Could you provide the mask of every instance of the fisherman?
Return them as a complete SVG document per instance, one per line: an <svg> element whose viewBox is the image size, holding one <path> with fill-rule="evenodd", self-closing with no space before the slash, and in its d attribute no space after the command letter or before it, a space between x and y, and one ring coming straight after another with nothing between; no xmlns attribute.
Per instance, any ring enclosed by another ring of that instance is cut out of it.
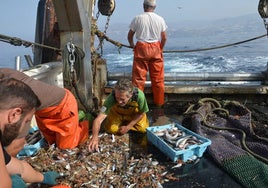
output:
<svg viewBox="0 0 268 188"><path fill-rule="evenodd" d="M137 87L143 91L145 86L146 75L149 70L152 87L153 96L156 107L161 107L164 103L164 68L163 49L165 45L167 39L166 32L167 26L163 18L155 13L154 12L156 5L156 0L144 0L143 7L145 12L137 16L132 20L128 34L128 41L130 45L134 50L134 55L132 71L132 83ZM137 41L135 46L134 44L133 38L136 33Z"/></svg>
<svg viewBox="0 0 268 188"><path fill-rule="evenodd" d="M109 133L113 134L122 135L127 133L131 130L132 131L144 133L149 125L149 122L146 114L149 110L145 96L143 92L139 89L133 86L130 80L126 79L120 79L115 85L113 92L108 96L103 105L98 115L95 119L93 123L92 132L92 137L89 143L89 151L98 151L98 134L100 130L102 122L106 119L104 125L104 129Z"/></svg>
<svg viewBox="0 0 268 188"><path fill-rule="evenodd" d="M5 77L14 78L20 80L29 86L39 98L41 102L41 106L37 108L35 115L36 120L38 127L44 136L46 140L50 145L55 143L58 148L63 149L71 149L78 146L80 144L85 142L88 138L88 126L87 122L79 123L78 111L78 107L76 99L70 91L64 88L48 84L44 82L36 80L28 76L22 72L11 69L5 68L0 68L0 72L4 73ZM14 156L16 154L15 150L20 150L21 143L25 143L25 137L29 132L25 131L11 145L7 147L7 151Z"/></svg>
<svg viewBox="0 0 268 188"><path fill-rule="evenodd" d="M50 185L55 185L56 183L55 179L60 175L56 172L52 171L41 173L33 169L31 165L26 162L10 156L5 150L4 147L10 143L19 133L24 127L27 123L31 121L36 109L40 104L38 97L34 94L30 87L29 87L22 82L13 78L7 79L4 78L0 80L0 117L1 115L0 124L0 178L1 176L0 187L3 188L16 187L22 188L27 187L26 183L38 182Z"/></svg>

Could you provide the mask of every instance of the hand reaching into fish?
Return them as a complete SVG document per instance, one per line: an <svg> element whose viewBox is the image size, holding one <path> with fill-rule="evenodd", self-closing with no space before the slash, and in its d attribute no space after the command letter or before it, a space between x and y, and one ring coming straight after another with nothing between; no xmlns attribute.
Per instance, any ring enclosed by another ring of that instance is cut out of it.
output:
<svg viewBox="0 0 268 188"><path fill-rule="evenodd" d="M94 138L96 137L92 137L89 142L88 148L90 152L94 152L95 151L99 152L98 137Z"/></svg>
<svg viewBox="0 0 268 188"><path fill-rule="evenodd" d="M128 126L120 126L118 130L118 134L119 134L123 135L127 133L130 129Z"/></svg>

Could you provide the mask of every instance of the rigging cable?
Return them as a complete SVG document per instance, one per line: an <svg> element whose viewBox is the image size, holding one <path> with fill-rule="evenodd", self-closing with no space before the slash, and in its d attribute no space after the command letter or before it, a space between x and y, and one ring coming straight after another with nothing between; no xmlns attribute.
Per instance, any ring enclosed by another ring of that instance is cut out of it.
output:
<svg viewBox="0 0 268 188"><path fill-rule="evenodd" d="M57 51L61 51L61 49L50 46L45 45L41 44L28 41L24 40L21 39L16 37L12 37L0 34L0 41L4 42L9 43L15 46L20 46L22 45L26 47L34 46L38 46L39 47L51 49Z"/></svg>
<svg viewBox="0 0 268 188"><path fill-rule="evenodd" d="M259 39L264 37L268 35L268 34L263 34L263 35L252 38L246 40L224 45L212 47L206 48L195 49L189 50L171 50L163 51L163 53L177 53L192 52L205 51L217 49L222 48L233 46L244 43ZM98 37L101 37L105 39L109 42L113 44L119 48L120 49L121 47L132 48L131 46L122 44L122 43L115 41L111 39L102 32L100 30L96 30L95 33Z"/></svg>
<svg viewBox="0 0 268 188"><path fill-rule="evenodd" d="M38 43L34 43L29 41L23 40L19 38L15 37L11 37L4 35L0 34L0 41L9 43L13 45L18 46L24 45L25 47L34 46L51 49L57 51L61 51L61 49L45 45L40 44ZM246 40L224 45L206 48L195 49L189 50L167 50L162 52L165 53L182 53L191 52L206 51L211 50L228 47L233 46L244 43L248 42L262 38L266 36L268 36L268 32L267 34L265 34L252 38ZM119 48L119 49L123 47L129 48L133 48L131 46L123 44L117 41L115 41L111 39L102 32L100 30L96 30L95 33L99 38L102 38L113 44Z"/></svg>
<svg viewBox="0 0 268 188"><path fill-rule="evenodd" d="M203 48L190 50L176 50L164 51L164 53L168 53L181 52L189 52L204 51L212 50L217 49L233 46L244 43L259 39L263 37L267 36L267 34L262 35L257 37L252 38L242 41L229 44L227 44L219 46L211 47L207 48Z"/></svg>

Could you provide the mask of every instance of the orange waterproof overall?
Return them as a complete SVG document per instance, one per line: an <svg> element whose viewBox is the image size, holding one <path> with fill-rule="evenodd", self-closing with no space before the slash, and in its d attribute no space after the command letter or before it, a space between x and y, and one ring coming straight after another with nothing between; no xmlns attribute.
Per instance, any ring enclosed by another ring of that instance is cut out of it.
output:
<svg viewBox="0 0 268 188"><path fill-rule="evenodd" d="M88 137L88 131L89 127L88 122L84 121L79 123L78 114L78 110L72 111L73 106L77 106L77 102L75 98L69 90L65 89L66 93L64 98L58 106L49 107L42 110L36 111L36 121L39 128L42 133L49 144L56 143L57 147L64 149L70 149L75 147L82 143L84 143Z"/></svg>
<svg viewBox="0 0 268 188"><path fill-rule="evenodd" d="M132 81L133 85L144 91L146 76L147 72L149 71L151 82L153 95L154 99L154 103L157 105L163 105L164 103L164 61L161 47L160 46L160 42L149 43L143 42L137 42L135 46L134 52L134 56L132 72Z"/></svg>
<svg viewBox="0 0 268 188"><path fill-rule="evenodd" d="M117 134L118 132L118 130L121 125L125 125L133 119L133 116L139 112L137 102L133 101L128 103L127 107L120 107L120 106L116 104L111 108L108 116L107 117L104 127L107 132L111 134ZM136 131L139 132L144 133L146 132L146 128L149 126L149 122L146 113L141 120L131 128L132 131Z"/></svg>

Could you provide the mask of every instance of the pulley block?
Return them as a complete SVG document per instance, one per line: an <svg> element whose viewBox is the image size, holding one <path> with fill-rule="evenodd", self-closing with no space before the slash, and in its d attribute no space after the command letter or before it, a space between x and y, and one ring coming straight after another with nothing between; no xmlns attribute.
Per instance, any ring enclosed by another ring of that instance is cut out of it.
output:
<svg viewBox="0 0 268 188"><path fill-rule="evenodd" d="M115 8L115 1L113 0L99 0L98 3L98 8L101 14L105 16L111 16Z"/></svg>
<svg viewBox="0 0 268 188"><path fill-rule="evenodd" d="M259 3L258 7L258 11L260 15L263 19L266 18L268 18L268 0L260 0Z"/></svg>

